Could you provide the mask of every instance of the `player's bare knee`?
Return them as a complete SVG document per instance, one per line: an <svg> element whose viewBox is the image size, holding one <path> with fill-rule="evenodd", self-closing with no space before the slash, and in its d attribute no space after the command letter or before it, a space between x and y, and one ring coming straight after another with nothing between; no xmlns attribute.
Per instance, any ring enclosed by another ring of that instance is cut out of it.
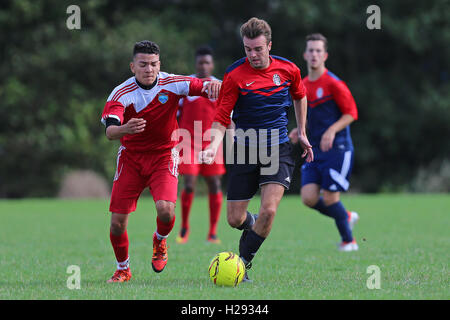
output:
<svg viewBox="0 0 450 320"><path fill-rule="evenodd" d="M227 215L227 219L228 223L231 227L236 228L242 225L245 219L246 218L242 219L243 218L235 215Z"/></svg>
<svg viewBox="0 0 450 320"><path fill-rule="evenodd" d="M267 223L268 223L273 220L276 214L276 207L274 206L263 206L262 208L261 206L260 213L258 219L259 220L265 225Z"/></svg>
<svg viewBox="0 0 450 320"><path fill-rule="evenodd" d="M240 220L235 217L231 216L227 216L227 221L228 223L231 227L235 228L239 227L242 223Z"/></svg>
<svg viewBox="0 0 450 320"><path fill-rule="evenodd" d="M193 193L195 190L194 185L192 184L185 184L184 191L187 193Z"/></svg>
<svg viewBox="0 0 450 320"><path fill-rule="evenodd" d="M122 235L126 230L126 223L119 221L111 221L110 230L113 235L118 236Z"/></svg>
<svg viewBox="0 0 450 320"><path fill-rule="evenodd" d="M307 206L312 208L313 207L316 205L319 199L320 198L316 197L306 196L302 195L302 202Z"/></svg>
<svg viewBox="0 0 450 320"><path fill-rule="evenodd" d="M193 193L195 190L196 178L193 176L189 175L185 175L184 178L184 191L187 193Z"/></svg>
<svg viewBox="0 0 450 320"><path fill-rule="evenodd" d="M221 187L220 189L220 183L219 185L215 184L211 184L208 189L210 190L208 190L210 194L216 194L220 191Z"/></svg>
<svg viewBox="0 0 450 320"><path fill-rule="evenodd" d="M221 189L221 182L220 177L209 177L211 178L207 178L208 189L209 193L213 194L217 194Z"/></svg>
<svg viewBox="0 0 450 320"><path fill-rule="evenodd" d="M334 204L340 201L340 196L339 192L324 192L323 196L323 200L326 206L329 206Z"/></svg>
<svg viewBox="0 0 450 320"><path fill-rule="evenodd" d="M301 194L302 203L311 208L315 206L319 200L320 196L319 192L311 192L307 190L302 189Z"/></svg>
<svg viewBox="0 0 450 320"><path fill-rule="evenodd" d="M168 222L172 220L175 214L174 211L174 205L169 202L165 201L157 201L156 206L157 214L160 220L164 222Z"/></svg>
<svg viewBox="0 0 450 320"><path fill-rule="evenodd" d="M171 211L161 211L159 212L158 213L158 218L164 223L168 223L173 220L173 219L175 216L175 214L170 212Z"/></svg>

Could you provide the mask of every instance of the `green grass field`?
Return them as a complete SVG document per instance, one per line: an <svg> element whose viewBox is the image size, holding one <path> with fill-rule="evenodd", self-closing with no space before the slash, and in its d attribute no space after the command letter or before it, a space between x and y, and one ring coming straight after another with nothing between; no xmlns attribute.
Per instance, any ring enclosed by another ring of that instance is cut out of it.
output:
<svg viewBox="0 0 450 320"><path fill-rule="evenodd" d="M209 280L207 269L211 258L219 251L237 251L240 232L229 227L226 221L224 207L218 229L222 245L206 244L208 224L207 198L195 198L193 206L190 241L184 245L177 245L174 240L180 224L179 205L175 228L169 238L169 262L163 273L155 274L151 267L151 238L156 226L154 205L151 198L142 198L138 204L138 209L130 218L129 230L131 265L134 279L124 284L105 284L115 269L115 261L109 238L108 200L8 200L0 201L0 267L2 274L0 281L0 299L276 299L450 299L449 255L450 251L450 195L392 195L347 195L342 199L347 208L359 212L361 218L354 231L361 251L349 253L337 252L336 247L339 237L333 221L303 206L297 196L287 196L282 201L272 231L254 260L253 267L249 274L255 282L242 284L235 288L215 287ZM81 290L69 290L65 284L69 275L65 272L69 265L78 265L81 269ZM381 271L381 289L367 289L366 282L369 276L366 269L371 265L377 265ZM250 205L250 211L257 212L260 199L255 198Z"/></svg>

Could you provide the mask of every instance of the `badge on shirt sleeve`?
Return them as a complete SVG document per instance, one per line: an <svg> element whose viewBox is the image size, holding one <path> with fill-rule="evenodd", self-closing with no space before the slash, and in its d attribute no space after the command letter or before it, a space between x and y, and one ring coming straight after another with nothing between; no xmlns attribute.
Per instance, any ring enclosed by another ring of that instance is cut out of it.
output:
<svg viewBox="0 0 450 320"><path fill-rule="evenodd" d="M168 100L169 99L168 94L162 92L160 93L159 93L158 97L158 101L163 104L165 104Z"/></svg>

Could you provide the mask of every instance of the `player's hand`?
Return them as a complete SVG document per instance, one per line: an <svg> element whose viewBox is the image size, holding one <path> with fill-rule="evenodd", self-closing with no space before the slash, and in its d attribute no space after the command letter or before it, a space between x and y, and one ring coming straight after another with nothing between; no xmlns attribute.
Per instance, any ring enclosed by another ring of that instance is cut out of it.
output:
<svg viewBox="0 0 450 320"><path fill-rule="evenodd" d="M212 164L216 156L216 151L212 148L208 148L204 150L199 152L199 162L202 163L208 164Z"/></svg>
<svg viewBox="0 0 450 320"><path fill-rule="evenodd" d="M298 139L302 148L304 151L302 154L302 158L305 158L306 156L306 162L312 162L314 159L314 155L312 149L312 147L307 138L306 135L302 134L300 134L299 136L298 134Z"/></svg>
<svg viewBox="0 0 450 320"><path fill-rule="evenodd" d="M327 129L323 134L321 138L320 147L320 148L323 152L327 152L328 151L332 148L335 137L335 133L333 130Z"/></svg>
<svg viewBox="0 0 450 320"><path fill-rule="evenodd" d="M124 133L129 134L135 134L143 132L145 129L146 124L146 120L145 120L141 118L132 118L125 124L122 127L124 131Z"/></svg>
<svg viewBox="0 0 450 320"><path fill-rule="evenodd" d="M298 128L294 128L289 134L288 136L292 143L295 144L299 142L298 132Z"/></svg>
<svg viewBox="0 0 450 320"><path fill-rule="evenodd" d="M208 95L208 98L213 100L218 98L222 82L217 80L206 81L203 87L201 92L204 93L205 91Z"/></svg>

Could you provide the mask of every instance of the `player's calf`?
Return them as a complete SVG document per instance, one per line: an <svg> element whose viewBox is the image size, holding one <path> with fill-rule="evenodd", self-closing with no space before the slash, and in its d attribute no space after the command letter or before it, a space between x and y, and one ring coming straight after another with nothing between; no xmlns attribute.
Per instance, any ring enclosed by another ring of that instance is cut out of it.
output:
<svg viewBox="0 0 450 320"><path fill-rule="evenodd" d="M252 229L258 234L264 237L268 236L271 230L273 221L275 217L276 213L276 208L274 207L262 207L260 210L260 214L258 215L258 219L255 223Z"/></svg>

